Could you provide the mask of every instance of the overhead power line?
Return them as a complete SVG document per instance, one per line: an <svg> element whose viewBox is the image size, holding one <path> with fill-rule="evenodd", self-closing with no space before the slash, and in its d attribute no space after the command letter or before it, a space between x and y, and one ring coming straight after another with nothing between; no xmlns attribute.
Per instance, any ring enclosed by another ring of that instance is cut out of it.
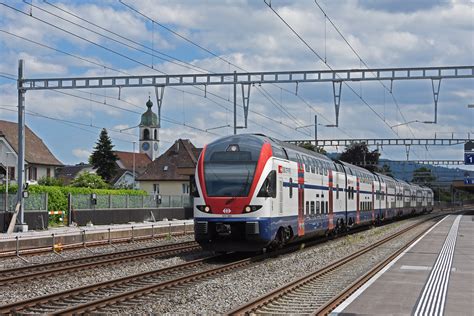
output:
<svg viewBox="0 0 474 316"><path fill-rule="evenodd" d="M102 45L94 42L87 39L82 36L75 34L65 29L52 24L37 17L28 15L28 14L22 11L8 5L1 3L5 6L13 10L23 14L31 17L37 20L69 34L99 47L105 49L110 52L114 53L122 57L124 57L141 65L164 74L167 74L155 68L151 67L144 63L133 58L127 56L112 49L105 47ZM226 102L230 102L229 100L223 97L209 91L206 91L208 95L211 95ZM52 49L59 52L60 50L55 49L46 45L41 46ZM181 92L190 93L184 90L173 88ZM72 54L68 53L69 56L74 57L79 57L79 56ZM199 90L203 91L205 90L199 87L193 87ZM10 32L5 32L11 35L18 36ZM301 131L296 130L296 128L287 126L289 127L301 133ZM86 59L80 57L80 59L86 62ZM198 96L203 97L203 95L194 94ZM119 70L115 70L120 72L125 73L125 72ZM34 42L28 39L22 38L29 41ZM97 65L96 61L92 63ZM108 69L112 69L111 67L107 67ZM208 99L210 97L205 97ZM242 105L239 106L242 107Z"/></svg>

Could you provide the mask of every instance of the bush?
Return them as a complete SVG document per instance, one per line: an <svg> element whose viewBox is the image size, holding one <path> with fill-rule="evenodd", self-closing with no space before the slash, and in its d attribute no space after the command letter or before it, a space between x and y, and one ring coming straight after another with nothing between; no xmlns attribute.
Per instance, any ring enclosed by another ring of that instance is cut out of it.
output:
<svg viewBox="0 0 474 316"><path fill-rule="evenodd" d="M62 186L64 185L62 180L57 178L47 177L46 176L39 179L38 182L39 185L50 186Z"/></svg>
<svg viewBox="0 0 474 316"><path fill-rule="evenodd" d="M71 184L72 187L82 187L100 189L104 189L109 188L109 186L102 178L102 177L96 174L87 172L83 172L79 174L79 176L72 181Z"/></svg>

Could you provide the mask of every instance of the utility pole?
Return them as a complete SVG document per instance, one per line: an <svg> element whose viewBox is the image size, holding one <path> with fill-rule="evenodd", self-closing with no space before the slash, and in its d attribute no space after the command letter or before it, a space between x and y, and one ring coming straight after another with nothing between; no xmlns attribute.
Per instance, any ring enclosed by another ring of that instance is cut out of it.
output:
<svg viewBox="0 0 474 316"><path fill-rule="evenodd" d="M19 59L18 74L18 169L17 178L18 188L17 193L18 199L17 199L20 204L19 212L20 218L19 216L20 225L19 229L22 231L27 231L28 227L24 221L24 201L23 194L24 182L25 178L24 176L25 172L24 168L25 146L25 123L24 119L25 107L25 90L23 87L23 71L24 61Z"/></svg>
<svg viewBox="0 0 474 316"><path fill-rule="evenodd" d="M318 141L317 132L317 115L315 115L314 118L315 135L315 144L317 148L317 139Z"/></svg>
<svg viewBox="0 0 474 316"><path fill-rule="evenodd" d="M133 189L136 189L136 183L135 166L135 146L136 142L134 140L133 142Z"/></svg>
<svg viewBox="0 0 474 316"><path fill-rule="evenodd" d="M234 92L233 99L234 97L233 103L234 101L234 135L238 134L237 133L237 112L236 114L237 108L237 74L235 70L234 72L234 82L233 86Z"/></svg>

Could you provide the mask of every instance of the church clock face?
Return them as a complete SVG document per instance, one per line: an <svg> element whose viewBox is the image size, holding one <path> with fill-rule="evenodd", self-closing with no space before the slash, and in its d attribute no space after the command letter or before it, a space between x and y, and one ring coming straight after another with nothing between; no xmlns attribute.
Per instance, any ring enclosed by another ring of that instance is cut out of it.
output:
<svg viewBox="0 0 474 316"><path fill-rule="evenodd" d="M149 143L148 142L144 142L142 145L142 149L145 151L147 151L150 147Z"/></svg>
<svg viewBox="0 0 474 316"><path fill-rule="evenodd" d="M156 142L154 145L154 150L157 151L158 149L158 145Z"/></svg>

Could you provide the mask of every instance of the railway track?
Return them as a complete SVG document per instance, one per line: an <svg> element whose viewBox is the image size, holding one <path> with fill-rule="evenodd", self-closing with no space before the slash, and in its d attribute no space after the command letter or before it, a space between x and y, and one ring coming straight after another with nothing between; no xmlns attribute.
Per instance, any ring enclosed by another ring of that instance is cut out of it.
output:
<svg viewBox="0 0 474 316"><path fill-rule="evenodd" d="M195 260L178 265L130 276L56 293L14 303L0 306L0 314L70 314L87 313L98 310L102 312L106 308L117 303L135 299L144 295L170 289L188 283L249 265L253 262L252 258L246 258L212 268L212 259L224 258L224 254Z"/></svg>
<svg viewBox="0 0 474 316"><path fill-rule="evenodd" d="M310 314L327 315L348 296L408 247L429 229L431 225L424 229L407 243L394 252L390 244L399 237L409 232L430 220L428 219L404 229L375 243L337 261L315 272L310 273L263 296L236 309L229 312L230 315L255 314ZM383 245L383 252L387 253L382 261L375 259L381 255L375 253L381 250Z"/></svg>
<svg viewBox="0 0 474 316"><path fill-rule="evenodd" d="M193 241L180 243L143 248L132 250L128 250L105 254L101 254L78 258L58 261L15 268L0 270L0 285L9 284L15 282L32 280L58 274L90 268L135 261L151 257L162 257L202 249L199 245Z"/></svg>

